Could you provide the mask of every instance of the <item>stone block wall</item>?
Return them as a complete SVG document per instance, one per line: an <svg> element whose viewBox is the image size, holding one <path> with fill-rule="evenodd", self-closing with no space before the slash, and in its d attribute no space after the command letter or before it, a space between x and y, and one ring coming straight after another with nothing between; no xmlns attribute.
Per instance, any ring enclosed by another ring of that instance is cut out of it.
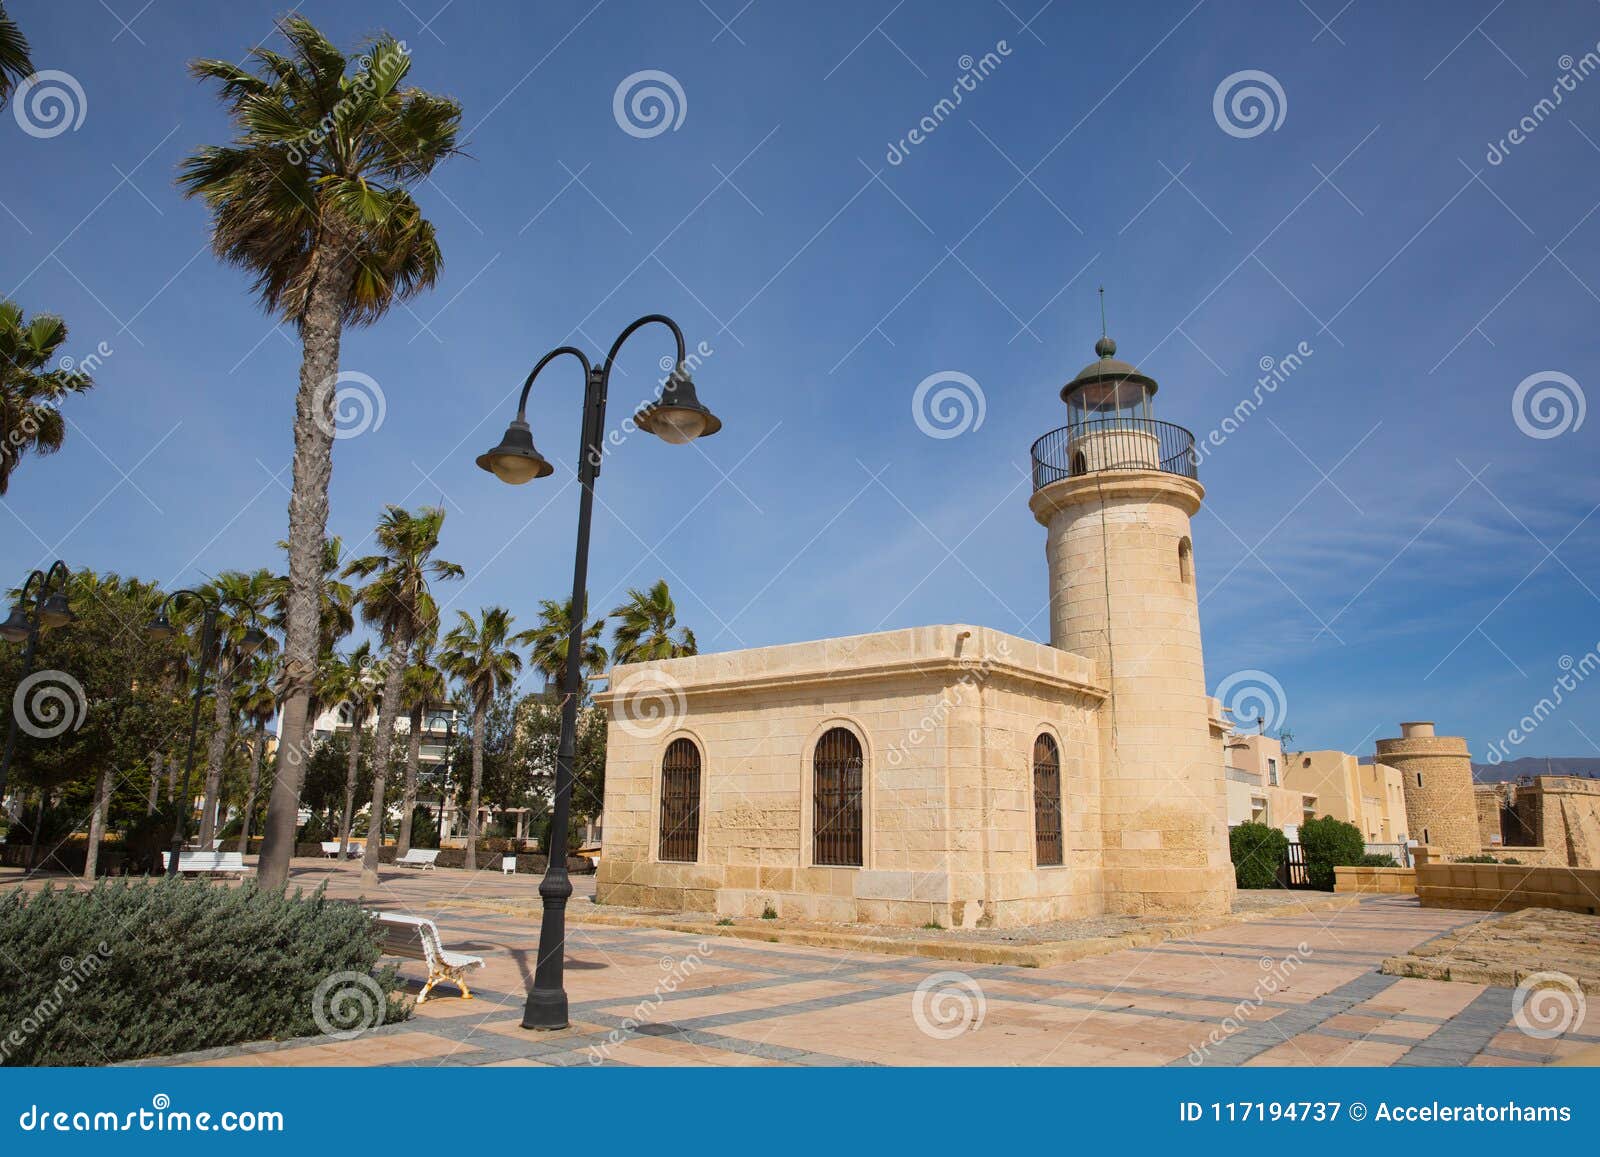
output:
<svg viewBox="0 0 1600 1157"><path fill-rule="evenodd" d="M1092 664L1078 656L988 629L950 625L620 667L600 701L609 708L605 849L596 890L602 903L760 917L769 906L784 918L911 925L1019 924L1101 911L1097 729L1093 719L1103 695ZM863 864L859 867L815 866L812 853L811 768L816 741L835 725L854 732L864 751ZM666 863L659 859L660 763L668 743L683 736L701 751L701 826L697 863ZM1040 727L1056 735L1061 752L1067 870L1035 866L1031 750Z"/></svg>

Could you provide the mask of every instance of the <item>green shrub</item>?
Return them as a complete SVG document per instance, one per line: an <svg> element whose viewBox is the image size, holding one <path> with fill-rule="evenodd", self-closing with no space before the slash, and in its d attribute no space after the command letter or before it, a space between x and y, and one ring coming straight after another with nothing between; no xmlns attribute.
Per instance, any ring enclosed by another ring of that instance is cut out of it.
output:
<svg viewBox="0 0 1600 1157"><path fill-rule="evenodd" d="M1360 866L1369 867L1396 867L1400 866L1393 856L1386 854L1364 854L1360 862Z"/></svg>
<svg viewBox="0 0 1600 1157"><path fill-rule="evenodd" d="M370 917L355 904L328 901L320 890L312 896L166 879L101 883L88 892L46 889L28 896L20 888L0 897L0 938L8 963L0 972L0 1063L15 1065L93 1065L267 1039L284 1039L405 1019L411 1012L393 965L370 975L381 954Z"/></svg>
<svg viewBox="0 0 1600 1157"><path fill-rule="evenodd" d="M1520 865L1521 861L1513 857L1498 858L1491 854L1483 853L1453 858L1453 862L1461 864L1491 864Z"/></svg>
<svg viewBox="0 0 1600 1157"><path fill-rule="evenodd" d="M1280 829L1261 823L1248 822L1237 825L1230 830L1230 852L1235 869L1237 886L1243 890L1276 887L1280 867L1286 855L1288 839Z"/></svg>
<svg viewBox="0 0 1600 1157"><path fill-rule="evenodd" d="M1299 827L1299 840L1304 851L1308 877L1311 887L1333 891L1335 880L1334 867L1359 865L1365 857L1365 838L1355 825L1326 816L1320 818L1306 821Z"/></svg>

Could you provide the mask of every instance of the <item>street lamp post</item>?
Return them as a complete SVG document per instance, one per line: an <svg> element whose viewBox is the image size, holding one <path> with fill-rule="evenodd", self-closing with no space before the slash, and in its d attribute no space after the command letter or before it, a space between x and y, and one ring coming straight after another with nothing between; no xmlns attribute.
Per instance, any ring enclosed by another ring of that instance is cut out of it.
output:
<svg viewBox="0 0 1600 1157"><path fill-rule="evenodd" d="M175 636L178 630L170 621L168 610L186 598L197 601L204 607L183 785L166 874L170 877L178 877L180 854L186 841L198 727L207 669L215 643L220 606L215 597L203 591L180 589L169 594L159 606L156 618L146 626L147 634L154 639L167 640ZM238 646L239 652L246 656L254 653L266 639L263 633L251 626L244 634Z"/></svg>
<svg viewBox="0 0 1600 1157"><path fill-rule="evenodd" d="M447 723L446 732L445 765L443 780L441 787L438 822L438 836L440 848L445 835L445 821L446 809L452 784L453 758L456 727L456 720L453 708Z"/></svg>
<svg viewBox="0 0 1600 1157"><path fill-rule="evenodd" d="M528 991L522 1025L526 1029L560 1030L568 1026L568 999L564 987L565 908L572 891L566 865L566 833L569 820L578 709L582 686L583 627L586 617L587 571L594 485L601 463L609 378L619 349L635 331L652 322L667 326L676 340L676 362L658 397L634 414L635 425L673 445L716 433L722 424L698 399L690 376L683 333L673 320L659 313L639 318L622 331L599 367L592 366L584 352L567 345L546 353L533 368L522 387L517 413L499 445L477 458L477 465L514 486L552 474L555 467L536 450L526 418L527 396L536 377L550 361L565 353L579 359L585 374L585 395L578 477L581 488L572 591L570 631L562 684L561 730L556 765L555 796L546 871L539 888L543 908L539 949L532 986Z"/></svg>
<svg viewBox="0 0 1600 1157"><path fill-rule="evenodd" d="M26 642L19 686L32 674L41 628L64 626L77 618L68 605L65 589L71 572L64 561L58 559L45 571L34 569L25 581L8 618L0 626L0 637L11 643ZM15 748L20 709L13 703L3 753L0 757L0 799L4 798ZM51 595L50 589L59 576L61 590ZM33 606L29 607L30 592L36 583L38 588L33 597Z"/></svg>

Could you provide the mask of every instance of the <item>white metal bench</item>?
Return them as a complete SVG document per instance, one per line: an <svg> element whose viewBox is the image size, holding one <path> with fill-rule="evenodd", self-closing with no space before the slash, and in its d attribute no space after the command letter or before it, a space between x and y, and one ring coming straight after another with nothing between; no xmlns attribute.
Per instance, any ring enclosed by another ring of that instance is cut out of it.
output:
<svg viewBox="0 0 1600 1157"><path fill-rule="evenodd" d="M438 849L413 849L408 850L404 855L397 858L394 862L396 866L414 867L426 870L433 870L437 859L440 853Z"/></svg>
<svg viewBox="0 0 1600 1157"><path fill-rule="evenodd" d="M379 912L374 914L383 932L383 954L424 961L428 969L428 979L417 999L418 1004L425 1003L431 990L439 981L447 981L457 987L463 1000L473 999L465 979L467 971L484 966L484 960L480 957L448 950L443 945L437 926L429 919L399 914Z"/></svg>
<svg viewBox="0 0 1600 1157"><path fill-rule="evenodd" d="M182 851L179 856L178 872L185 875L213 875L236 874L242 877L248 870L242 854L238 852L200 851ZM168 867L170 853L162 852L163 871Z"/></svg>
<svg viewBox="0 0 1600 1157"><path fill-rule="evenodd" d="M339 841L321 841L320 846L324 855L328 858L339 859ZM347 858L353 858L363 855L365 845L351 840L347 846L346 853Z"/></svg>

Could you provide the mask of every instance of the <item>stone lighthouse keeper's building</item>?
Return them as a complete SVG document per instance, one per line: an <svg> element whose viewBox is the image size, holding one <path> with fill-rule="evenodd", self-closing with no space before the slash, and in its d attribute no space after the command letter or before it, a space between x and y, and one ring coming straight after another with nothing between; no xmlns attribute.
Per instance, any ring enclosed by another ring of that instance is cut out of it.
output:
<svg viewBox="0 0 1600 1157"><path fill-rule="evenodd" d="M782 916L845 922L1010 926L1103 913L1221 913L1231 900L1223 756L1205 684L1189 524L1203 499L1191 433L1152 416L1156 381L1115 356L1115 343L1101 339L1096 359L1061 389L1068 422L1033 444L1031 511L1045 531L1051 630L1049 646L978 626L952 624L619 666L598 699L610 712L605 803L606 836L597 889L600 901L758 917L769 907Z"/></svg>

